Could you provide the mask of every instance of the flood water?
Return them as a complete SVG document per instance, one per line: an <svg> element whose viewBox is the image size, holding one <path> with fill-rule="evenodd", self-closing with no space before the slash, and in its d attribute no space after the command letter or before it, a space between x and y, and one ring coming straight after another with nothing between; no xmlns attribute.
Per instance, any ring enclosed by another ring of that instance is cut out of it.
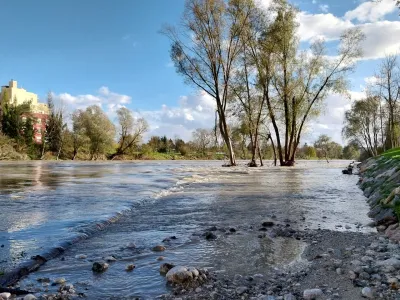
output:
<svg viewBox="0 0 400 300"><path fill-rule="evenodd" d="M257 229L263 221L276 217L277 223L284 220L297 229L368 230L356 228L355 222L368 223L367 213L368 209L363 195L356 185L358 176L341 175L341 169L347 165L347 161L334 161L328 164L323 161L301 161L293 168L271 167L271 163L261 168L248 168L243 165L232 168L223 168L220 161L168 161L156 162L142 161L138 162L36 162L0 163L0 270L8 271L23 261L84 233L88 233L87 228L117 215L119 220L100 231L88 234L87 238L69 247L62 256L48 262L37 271L21 281L21 287L31 289L37 288L36 279L40 277L63 277L91 299L123 298L140 297L144 299L151 299L167 291L165 280L158 272L161 262L156 259L161 255L165 257L164 262L208 268L227 274L253 275L257 273L267 273L269 268L287 265L298 258L305 245L299 240L280 238L258 238L258 230L249 231L250 225ZM91 270L92 262L110 255L116 256L117 260L104 274L94 275ZM201 236L202 232L212 226L217 226L217 240L207 241ZM168 249L161 253L152 252L151 248L156 245L163 245ZM130 273L123 271L128 263L135 263L136 269ZM222 231L234 227L237 231L233 235ZM80 260L74 257L80 254L88 255L86 259ZM126 248L127 243L135 243L136 249ZM165 237L176 236L174 240L162 242ZM347 224L352 229L344 229Z"/></svg>

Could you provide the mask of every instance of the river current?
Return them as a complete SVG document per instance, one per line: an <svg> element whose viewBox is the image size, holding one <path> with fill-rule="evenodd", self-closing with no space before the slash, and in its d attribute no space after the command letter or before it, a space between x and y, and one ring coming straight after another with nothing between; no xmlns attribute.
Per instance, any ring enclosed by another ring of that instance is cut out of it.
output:
<svg viewBox="0 0 400 300"><path fill-rule="evenodd" d="M368 223L367 213L368 209L363 195L356 185L358 177L342 175L340 170L349 163L345 161L301 161L293 168L272 167L269 161L263 168L248 168L243 161L239 167L223 168L220 161L151 161L129 162L39 162L7 162L0 165L0 271L9 271L30 258L83 234L86 238L70 246L61 256L49 261L37 271L21 281L21 288L33 288L38 277L64 277L75 286L77 290L85 292L89 299L125 298L140 297L149 300L167 291L165 280L158 272L161 262L156 259L161 255L165 257L164 262L208 268L222 273L249 275L267 273L269 268L287 265L299 258L304 245L301 241L281 238L271 239L259 239L257 230L252 234L240 234L252 226L256 228L265 220L286 220L295 229L369 230L355 225ZM91 266L94 261L110 255L118 258L105 273L98 275L92 273ZM236 228L235 234L219 232L217 241L206 241L200 233L213 226L222 229ZM150 250L154 245L163 245L168 249L160 254ZM125 266L130 263L136 264L136 269L130 273L125 272ZM99 231L88 230L98 224L107 224L99 227ZM177 238L166 242L161 241L170 235ZM136 244L135 250L125 246L130 243ZM74 258L82 254L87 255L85 260ZM113 217L113 223L103 223Z"/></svg>

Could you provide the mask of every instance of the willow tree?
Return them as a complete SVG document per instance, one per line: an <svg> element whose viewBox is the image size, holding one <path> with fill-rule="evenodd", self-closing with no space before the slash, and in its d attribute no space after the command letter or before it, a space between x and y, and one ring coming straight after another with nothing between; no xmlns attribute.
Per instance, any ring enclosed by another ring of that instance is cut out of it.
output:
<svg viewBox="0 0 400 300"><path fill-rule="evenodd" d="M279 159L281 166L293 166L303 131L311 119L319 115L327 96L331 93L346 93L346 75L353 70L356 61L362 54L360 44L364 37L363 33L357 29L348 30L341 35L337 56L331 57L327 56L324 41L320 40L314 42L308 51L299 51L299 40L297 36L296 10L284 0L275 0L276 17L265 32L262 42L266 51L260 52L260 61L266 61L263 65L268 71L262 71L260 78L267 104L268 111L275 135Z"/></svg>
<svg viewBox="0 0 400 300"><path fill-rule="evenodd" d="M164 28L163 32L170 40L172 44L170 54L178 73L184 77L186 82L205 92L215 100L218 117L218 126L222 137L227 147L231 166L236 164L235 154L233 150L228 121L227 111L230 100L230 92L232 76L241 48L240 40L249 16L248 4L249 0L187 0L181 24L178 28L169 26Z"/></svg>

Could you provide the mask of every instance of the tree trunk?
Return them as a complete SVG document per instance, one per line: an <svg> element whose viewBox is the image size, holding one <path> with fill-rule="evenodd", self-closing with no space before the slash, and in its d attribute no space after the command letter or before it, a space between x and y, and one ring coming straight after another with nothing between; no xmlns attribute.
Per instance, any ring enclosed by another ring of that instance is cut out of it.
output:
<svg viewBox="0 0 400 300"><path fill-rule="evenodd" d="M264 166L263 163L261 152L259 145L257 147L259 159L260 161L260 166Z"/></svg>
<svg viewBox="0 0 400 300"><path fill-rule="evenodd" d="M224 114L219 112L220 122L220 128L221 134L223 138L228 149L229 160L230 162L230 166L236 166L235 152L234 154L232 143L229 134L228 127L226 123L225 115Z"/></svg>
<svg viewBox="0 0 400 300"><path fill-rule="evenodd" d="M256 151L258 148L257 141L256 137L251 137L252 143L252 156L251 160L249 164L250 167L257 167L256 156L257 155Z"/></svg>

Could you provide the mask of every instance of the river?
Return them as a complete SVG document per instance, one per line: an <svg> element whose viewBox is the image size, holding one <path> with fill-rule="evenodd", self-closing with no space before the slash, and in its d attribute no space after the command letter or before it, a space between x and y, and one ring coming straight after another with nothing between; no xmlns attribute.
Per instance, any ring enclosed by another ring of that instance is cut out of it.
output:
<svg viewBox="0 0 400 300"><path fill-rule="evenodd" d="M270 162L263 168L247 168L242 161L240 166L232 168L223 168L220 161L150 161L128 162L36 162L0 162L0 270L8 271L29 258L82 236L86 237L69 247L61 256L48 262L37 271L21 281L21 288L32 288L38 277L63 277L91 299L116 297L121 298L139 297L151 299L167 291L165 280L158 271L161 262L156 259L161 255L165 257L165 262L208 268L229 274L251 275L258 273L267 273L268 268L286 265L299 258L304 244L294 239L259 239L257 229L251 234L241 234L251 227L258 228L263 221L274 219L288 222L295 229L369 230L355 225L368 223L368 209L363 195L356 185L358 177L342 175L340 170L349 163L345 161L301 161L293 168L272 167ZM108 255L114 255L118 260L102 275L94 275L91 270L92 262ZM227 232L218 231L218 240L206 241L200 233L212 225ZM160 244L166 246L167 250L161 253L152 252L150 248ZM135 263L136 269L130 273L123 271L128 263ZM87 259L79 260L74 257L81 254L87 255ZM173 240L162 243L163 238L175 236ZM136 249L126 248L128 243L135 243ZM237 232L230 234L228 228L235 228ZM114 223L107 223L112 218Z"/></svg>

